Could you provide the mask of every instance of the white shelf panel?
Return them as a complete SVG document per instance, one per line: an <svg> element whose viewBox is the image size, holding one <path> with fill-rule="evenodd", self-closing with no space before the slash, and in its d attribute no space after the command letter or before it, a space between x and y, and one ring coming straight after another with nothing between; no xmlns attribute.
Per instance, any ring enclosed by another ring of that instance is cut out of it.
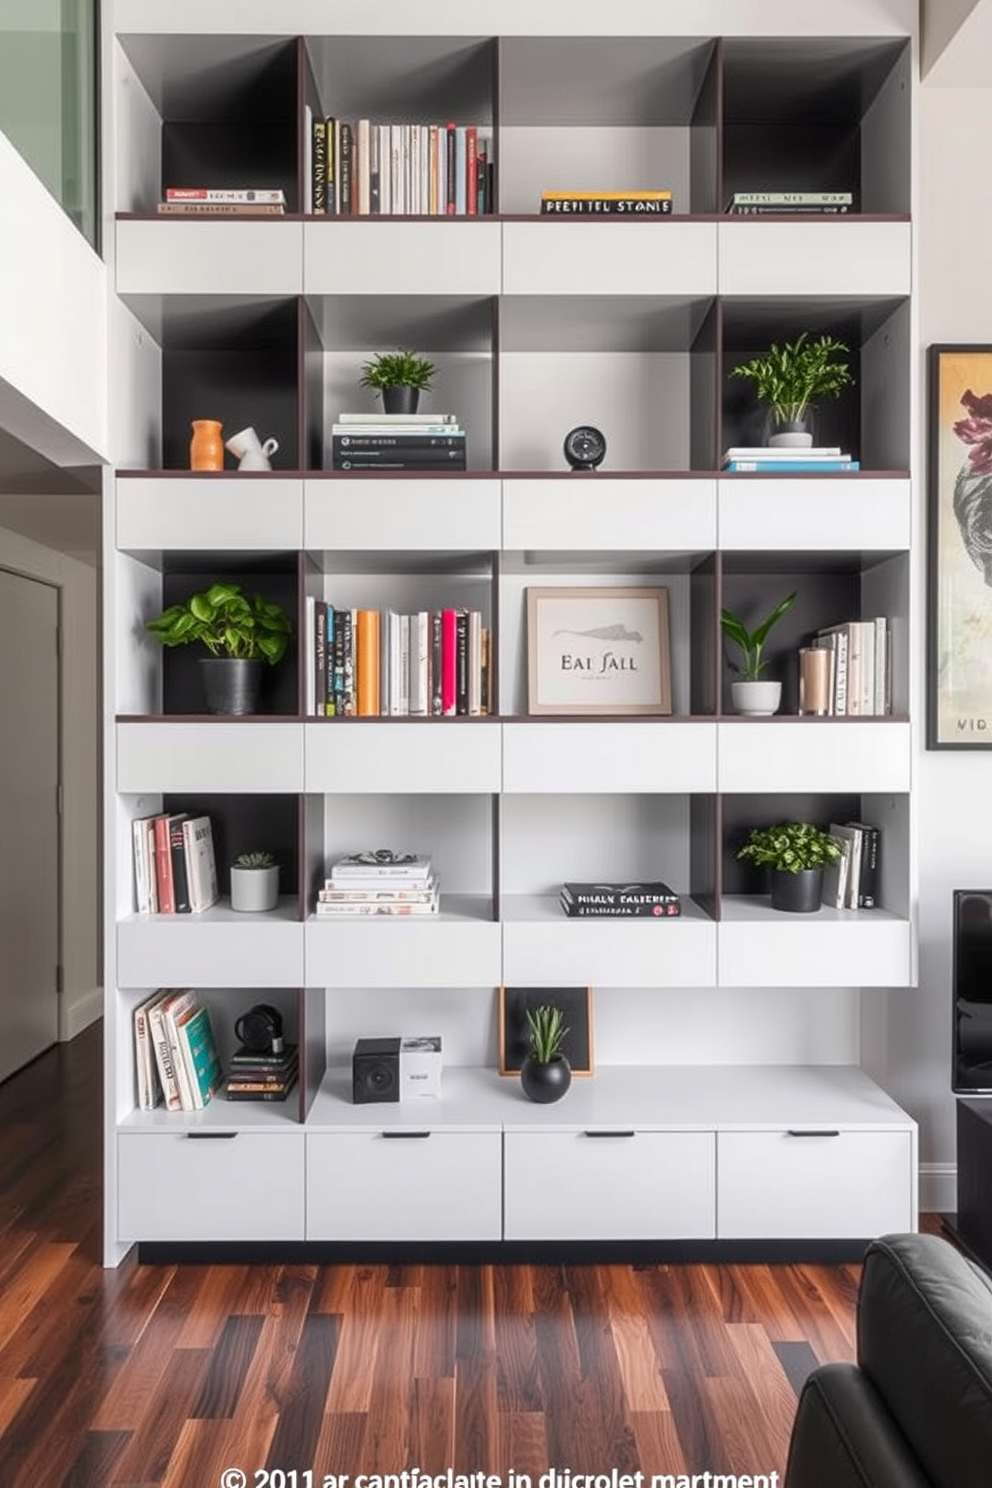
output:
<svg viewBox="0 0 992 1488"><path fill-rule="evenodd" d="M497 722L483 719L464 721L428 719L416 722L392 721L333 721L305 725L305 787L308 792L332 792L338 794L369 793L458 794L499 792L501 777L501 729Z"/></svg>
<svg viewBox="0 0 992 1488"><path fill-rule="evenodd" d="M559 722L555 723L521 722L503 725L503 788L506 793L666 793L713 792L716 788L716 724L705 722Z"/></svg>
<svg viewBox="0 0 992 1488"><path fill-rule="evenodd" d="M809 478L781 476L768 479L746 474L722 476L717 483L719 545L725 550L748 551L820 550L826 542L832 551L902 551L910 548L912 523L912 490L910 480L830 477Z"/></svg>
<svg viewBox="0 0 992 1488"><path fill-rule="evenodd" d="M116 288L119 295L150 294L296 295L303 293L303 227L297 222L214 219L204 220L159 221L125 220L116 223Z"/></svg>
<svg viewBox="0 0 992 1488"><path fill-rule="evenodd" d="M722 900L718 937L719 986L900 987L913 984L912 926L909 921L880 910L840 910L824 907L810 916L772 910L769 899L728 896Z"/></svg>
<svg viewBox="0 0 992 1488"><path fill-rule="evenodd" d="M253 723L234 721L215 723L205 722L118 722L117 727L117 790L126 793L173 791L266 793L297 793L304 789L304 741L302 724L290 722Z"/></svg>
<svg viewBox="0 0 992 1488"><path fill-rule="evenodd" d="M492 903L487 896L442 895L441 912L435 917L371 917L356 919L308 919L305 928L306 986L334 988L498 986L501 980L500 925L491 919Z"/></svg>
<svg viewBox="0 0 992 1488"><path fill-rule="evenodd" d="M717 726L717 789L724 793L816 791L821 792L909 792L911 785L911 730L908 722L888 721L798 720L794 723L753 720L719 722Z"/></svg>
<svg viewBox="0 0 992 1488"><path fill-rule="evenodd" d="M508 550L549 550L562 553L606 553L626 550L641 553L708 552L717 546L716 480L665 479L615 480L608 476L571 473L555 480L507 479L503 488L503 549Z"/></svg>
<svg viewBox="0 0 992 1488"><path fill-rule="evenodd" d="M843 219L770 222L758 219L722 221L719 225L719 293L723 295L856 295L860 296L909 295L911 288L911 223L863 221L847 215Z"/></svg>
<svg viewBox="0 0 992 1488"><path fill-rule="evenodd" d="M508 295L714 295L717 291L717 224L655 219L625 223L613 220L575 221L506 222L503 226L503 294Z"/></svg>
<svg viewBox="0 0 992 1488"><path fill-rule="evenodd" d="M304 983L304 926L297 918L297 900L287 895L272 913L252 914L233 911L228 900L196 915L131 915L117 924L117 978L119 986L136 988L165 986L226 987L302 987Z"/></svg>
<svg viewBox="0 0 992 1488"><path fill-rule="evenodd" d="M241 550L294 551L303 546L303 481L245 474L216 478L127 478L116 481L116 546L121 551L142 552L173 549L186 551L227 550L236 545Z"/></svg>
<svg viewBox="0 0 992 1488"><path fill-rule="evenodd" d="M656 919L568 918L561 909L556 896L507 895L502 899L503 981L508 985L663 987L713 986L716 982L717 926L690 901L684 901L682 916L659 923Z"/></svg>
<svg viewBox="0 0 992 1488"><path fill-rule="evenodd" d="M500 480L445 479L418 479L414 486L405 481L340 479L304 481L304 547L310 550L328 550L327 564L332 568L335 552L464 552L497 551L500 547Z"/></svg>
<svg viewBox="0 0 992 1488"><path fill-rule="evenodd" d="M483 221L453 221L449 218L432 222L388 221L305 222L303 232L303 272L305 294L492 296L500 294L501 260L499 223Z"/></svg>

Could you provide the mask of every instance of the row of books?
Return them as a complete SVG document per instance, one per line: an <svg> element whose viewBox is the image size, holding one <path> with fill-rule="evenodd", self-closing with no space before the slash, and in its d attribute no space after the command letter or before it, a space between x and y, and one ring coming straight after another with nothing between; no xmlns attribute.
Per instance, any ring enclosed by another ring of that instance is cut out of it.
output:
<svg viewBox="0 0 992 1488"><path fill-rule="evenodd" d="M842 450L840 446L798 447L736 446L728 449L722 456L721 467L726 472L798 473L827 472L845 473L860 470L860 462L851 458L850 453Z"/></svg>
<svg viewBox="0 0 992 1488"><path fill-rule="evenodd" d="M364 417L342 413L331 427L331 468L340 471L374 469L463 470L467 469L467 436L454 414L381 414Z"/></svg>
<svg viewBox="0 0 992 1488"><path fill-rule="evenodd" d="M854 197L851 191L756 191L752 192L736 192L731 195L725 211L732 215L767 215L776 214L831 215L846 214L854 210Z"/></svg>
<svg viewBox="0 0 992 1488"><path fill-rule="evenodd" d="M352 121L316 116L308 105L306 133L309 155L304 178L308 186L305 211L335 215L484 215L494 212L493 127L484 125L380 123L365 119Z"/></svg>
<svg viewBox="0 0 992 1488"><path fill-rule="evenodd" d="M541 200L540 215L601 216L635 217L671 215L673 208L672 192L666 189L661 190L595 191L544 191Z"/></svg>
<svg viewBox="0 0 992 1488"><path fill-rule="evenodd" d="M286 208L285 196L282 188L250 188L246 187L210 188L202 187L171 187L166 189L164 200L157 205L157 212L162 215L192 216L267 215L284 215Z"/></svg>
<svg viewBox="0 0 992 1488"><path fill-rule="evenodd" d="M318 918L351 918L373 916L413 916L438 915L440 902L438 878L429 857L408 853L380 853L352 854L334 864L317 895L316 914Z"/></svg>
<svg viewBox="0 0 992 1488"><path fill-rule="evenodd" d="M310 596L306 601L307 716L477 716L491 712L491 631L482 624L482 612L451 608L405 615L394 611L342 608Z"/></svg>
<svg viewBox="0 0 992 1488"><path fill-rule="evenodd" d="M663 919L681 916L681 897L663 881L641 882L563 883L559 897L560 907L567 916L575 918L597 917L601 918L616 917Z"/></svg>
<svg viewBox="0 0 992 1488"><path fill-rule="evenodd" d="M879 888L880 828L860 822L849 822L844 824L830 823L829 832L841 849L841 857L825 869L822 896L822 904L836 908L870 909L876 907Z"/></svg>
<svg viewBox="0 0 992 1488"><path fill-rule="evenodd" d="M297 1082L299 1070L298 1045L288 1042L279 1053L272 1052L262 1053L242 1045L230 1059L224 1093L226 1100L245 1102L259 1101L272 1102L284 1101Z"/></svg>
<svg viewBox="0 0 992 1488"><path fill-rule="evenodd" d="M170 1111L203 1110L222 1084L222 1071L209 1013L192 990L161 990L139 1005L134 1012L135 1057L137 1078L137 1101L139 1109L150 1110L163 1102Z"/></svg>
<svg viewBox="0 0 992 1488"><path fill-rule="evenodd" d="M194 816L188 813L160 813L152 816L137 818L132 821L132 839L136 908L139 913L181 914L202 912L218 900L218 888L211 821L209 816Z"/></svg>
<svg viewBox="0 0 992 1488"><path fill-rule="evenodd" d="M884 716L892 714L892 665L891 622L888 617L881 616L870 619L850 621L821 629L811 641L812 648L828 650L830 660L826 682L827 716Z"/></svg>

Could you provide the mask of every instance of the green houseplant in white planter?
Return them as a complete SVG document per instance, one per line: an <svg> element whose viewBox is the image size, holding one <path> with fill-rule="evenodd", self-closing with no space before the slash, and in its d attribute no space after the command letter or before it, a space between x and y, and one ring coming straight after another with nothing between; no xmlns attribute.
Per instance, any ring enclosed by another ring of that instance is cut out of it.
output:
<svg viewBox="0 0 992 1488"><path fill-rule="evenodd" d="M272 854L264 850L240 854L231 866L231 909L241 912L265 912L273 909L277 906L279 891L279 866Z"/></svg>
<svg viewBox="0 0 992 1488"><path fill-rule="evenodd" d="M814 443L809 417L817 402L838 397L843 388L853 384L854 378L847 363L836 358L850 350L845 343L825 333L814 339L805 330L792 342L771 345L766 352L732 369L730 374L753 381L758 399L768 410L765 443L773 447L809 447Z"/></svg>
<svg viewBox="0 0 992 1488"><path fill-rule="evenodd" d="M378 353L363 365L360 385L371 388L380 395L385 413L415 413L418 407L420 392L430 390L437 369L432 362L412 351L399 348L394 352Z"/></svg>
<svg viewBox="0 0 992 1488"><path fill-rule="evenodd" d="M568 1030L562 1010L554 1005L543 1005L526 1013L530 1049L522 1061L520 1074L523 1091L533 1101L540 1103L552 1103L562 1098L570 1087L572 1075L569 1063L561 1049Z"/></svg>
<svg viewBox="0 0 992 1488"><path fill-rule="evenodd" d="M780 911L806 913L817 912L821 905L823 869L841 856L841 850L835 839L826 831L810 823L785 822L765 828L754 828L737 854L738 859L747 859L770 870L772 907Z"/></svg>
<svg viewBox="0 0 992 1488"><path fill-rule="evenodd" d="M736 668L741 679L731 684L732 701L736 710L744 716L759 717L772 716L777 710L781 701L781 682L762 679L761 674L768 664L763 655L763 648L769 632L796 601L797 591L787 594L752 632L748 630L739 616L726 609L721 610L720 624L724 635L740 649L741 661Z"/></svg>
<svg viewBox="0 0 992 1488"><path fill-rule="evenodd" d="M256 711L263 664L277 665L285 654L293 625L278 603L266 601L258 593L247 597L236 583L218 582L183 602L174 604L146 624L146 628L165 648L200 643L209 654L199 659L207 711L214 714L248 715Z"/></svg>

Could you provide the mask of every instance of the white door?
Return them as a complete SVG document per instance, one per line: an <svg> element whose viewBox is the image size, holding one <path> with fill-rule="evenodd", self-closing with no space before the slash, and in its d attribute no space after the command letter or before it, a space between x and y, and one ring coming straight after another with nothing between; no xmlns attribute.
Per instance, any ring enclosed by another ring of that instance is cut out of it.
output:
<svg viewBox="0 0 992 1488"><path fill-rule="evenodd" d="M0 569L0 773L0 1080L58 1041L59 909L59 720L58 589L50 585Z"/></svg>

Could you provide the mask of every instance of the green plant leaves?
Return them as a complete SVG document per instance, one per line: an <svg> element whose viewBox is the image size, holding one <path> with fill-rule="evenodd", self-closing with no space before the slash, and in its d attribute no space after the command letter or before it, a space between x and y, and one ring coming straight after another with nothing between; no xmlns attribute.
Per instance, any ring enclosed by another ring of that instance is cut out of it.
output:
<svg viewBox="0 0 992 1488"><path fill-rule="evenodd" d="M379 390L389 387L406 386L423 391L429 390L436 371L435 364L413 352L400 348L394 353L379 353L363 365L363 373L359 384Z"/></svg>
<svg viewBox="0 0 992 1488"><path fill-rule="evenodd" d="M739 647L742 653L741 675L744 680L756 681L768 663L762 659L763 644L772 628L792 606L797 598L797 591L793 591L781 600L764 620L760 622L753 632L748 631L739 617L724 608L721 612L720 625L725 636Z"/></svg>
<svg viewBox="0 0 992 1488"><path fill-rule="evenodd" d="M849 346L824 332L814 341L805 330L793 341L780 345L773 343L765 353L732 369L730 375L743 377L754 382L758 399L772 407L780 420L784 422L803 420L811 402L838 396L843 388L855 382L847 362L832 360L840 353L848 353Z"/></svg>
<svg viewBox="0 0 992 1488"><path fill-rule="evenodd" d="M776 870L797 873L809 868L822 867L837 860L841 854L840 846L829 833L810 823L781 823L770 827L752 829L747 840L737 853L737 859L750 859L759 866L768 866Z"/></svg>
<svg viewBox="0 0 992 1488"><path fill-rule="evenodd" d="M563 1041L569 1030L565 1025L563 1011L557 1006L543 1005L535 1009L526 1011L526 1016L532 1056L538 1064L547 1064L560 1055Z"/></svg>
<svg viewBox="0 0 992 1488"><path fill-rule="evenodd" d="M267 601L257 594L245 597L239 585L218 581L207 590L192 595L186 602L172 605L159 616L146 623L146 628L163 646L170 647L201 642L212 655L222 655L237 659L262 659L275 666L284 656L292 630L290 619L277 603Z"/></svg>

